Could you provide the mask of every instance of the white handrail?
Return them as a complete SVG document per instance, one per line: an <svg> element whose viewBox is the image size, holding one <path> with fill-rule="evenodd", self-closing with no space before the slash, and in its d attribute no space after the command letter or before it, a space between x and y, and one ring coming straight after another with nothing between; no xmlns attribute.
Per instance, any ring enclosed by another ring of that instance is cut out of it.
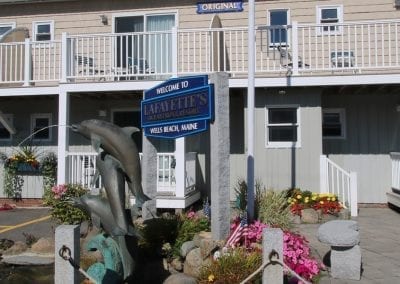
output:
<svg viewBox="0 0 400 284"><path fill-rule="evenodd" d="M321 155L320 160L320 173L321 185L320 189L321 193L329 193L337 195L339 199L345 207L350 208L351 212L351 216L358 216L358 210L357 179L357 174L354 172L349 172L345 170L334 162L326 157L325 155Z"/></svg>

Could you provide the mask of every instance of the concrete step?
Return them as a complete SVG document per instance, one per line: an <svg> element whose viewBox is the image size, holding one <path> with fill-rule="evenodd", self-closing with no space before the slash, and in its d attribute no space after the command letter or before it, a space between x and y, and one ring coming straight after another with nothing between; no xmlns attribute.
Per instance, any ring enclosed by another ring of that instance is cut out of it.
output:
<svg viewBox="0 0 400 284"><path fill-rule="evenodd" d="M400 194L396 192L388 192L386 193L387 197L387 202L399 208L400 208Z"/></svg>

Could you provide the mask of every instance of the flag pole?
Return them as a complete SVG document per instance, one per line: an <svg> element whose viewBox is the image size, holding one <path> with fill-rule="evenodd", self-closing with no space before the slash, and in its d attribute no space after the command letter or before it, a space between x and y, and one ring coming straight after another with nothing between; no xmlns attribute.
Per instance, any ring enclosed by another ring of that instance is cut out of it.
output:
<svg viewBox="0 0 400 284"><path fill-rule="evenodd" d="M255 212L254 211L254 131L255 117L254 113L255 101L255 31L255 0L249 0L248 5L249 5L248 16L248 79L247 102L247 164L247 215L249 222L253 221Z"/></svg>

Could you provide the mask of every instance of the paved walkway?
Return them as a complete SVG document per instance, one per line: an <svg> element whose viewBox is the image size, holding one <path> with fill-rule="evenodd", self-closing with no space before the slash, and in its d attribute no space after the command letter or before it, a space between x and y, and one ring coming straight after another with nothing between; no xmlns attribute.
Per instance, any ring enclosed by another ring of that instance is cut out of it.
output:
<svg viewBox="0 0 400 284"><path fill-rule="evenodd" d="M46 237L53 237L56 225L54 221L51 220L49 210L48 208L37 208L29 209L21 208L11 209L13 210L0 211L0 239L10 239L14 241L25 241L25 237L24 234L30 234L37 238Z"/></svg>
<svg viewBox="0 0 400 284"><path fill-rule="evenodd" d="M388 208L361 208L358 217L353 220L359 221L360 233L361 238L360 245L362 252L362 263L363 271L361 281L341 280L333 279L326 275L321 279L320 284L352 284L356 283L369 284L377 284L381 283L390 284L395 284L400 283L400 214ZM319 242L316 235L319 224L302 224L296 228L309 240L311 247L321 260L329 250L329 246Z"/></svg>
<svg viewBox="0 0 400 284"><path fill-rule="evenodd" d="M390 284L395 284L400 283L400 214L388 208L361 208L357 218L360 228L363 269L361 281L339 280L330 278L327 273L321 279L320 284L377 284L381 283ZM54 230L56 225L49 218L35 223L29 223L29 221L42 219L49 215L48 209L15 209L8 211L0 211L0 231L14 226L13 230L8 230L0 234L0 239L5 238L24 241L23 232L32 234L37 237L47 237L54 236ZM329 246L319 242L316 235L319 224L301 224L296 229L307 238L314 253L321 259L323 258L330 248ZM24 225L17 227L18 224Z"/></svg>

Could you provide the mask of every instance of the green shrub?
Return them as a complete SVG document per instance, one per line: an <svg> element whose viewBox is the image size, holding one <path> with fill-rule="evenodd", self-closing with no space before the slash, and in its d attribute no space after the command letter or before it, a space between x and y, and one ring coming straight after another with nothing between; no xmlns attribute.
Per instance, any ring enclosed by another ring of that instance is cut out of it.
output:
<svg viewBox="0 0 400 284"><path fill-rule="evenodd" d="M145 221L142 226L139 226L139 230L141 237L139 241L139 247L145 250L149 254L157 254L162 253L162 249L164 245L168 243L170 244L174 242L178 234L178 219L174 214L173 216L157 218L150 219Z"/></svg>
<svg viewBox="0 0 400 284"><path fill-rule="evenodd" d="M201 268L200 275L198 279L200 284L210 283L227 284L234 284L239 283L245 279L256 270L259 268L262 262L262 252L258 250L248 252L245 248L238 248L233 250L227 254L223 255L218 259L214 261L209 265ZM261 283L262 274L261 273L247 283Z"/></svg>
<svg viewBox="0 0 400 284"><path fill-rule="evenodd" d="M204 216L198 214L192 211L191 211L186 214L182 214L179 219L178 228L178 232L176 240L173 246L173 254L179 257L180 253L180 249L183 243L187 241L191 241L196 234L202 231L210 231L210 222L208 218Z"/></svg>
<svg viewBox="0 0 400 284"><path fill-rule="evenodd" d="M239 178L236 185L234 189L236 196L236 205L235 203L236 208L242 211L246 211L247 209L247 189L248 189L246 181L242 178ZM258 219L259 206L262 194L265 189L262 184L258 179L255 183L254 209L255 213L254 218Z"/></svg>
<svg viewBox="0 0 400 284"><path fill-rule="evenodd" d="M46 189L44 196L43 195L44 204L51 207L51 215L58 223L65 224L78 224L85 220L89 219L87 213L76 207L72 205L71 198L76 198L88 193L88 190L79 185L68 184L66 185L62 185L54 186L50 189Z"/></svg>
<svg viewBox="0 0 400 284"><path fill-rule="evenodd" d="M286 196L288 192L284 191L277 192L279 191L268 190L263 193L260 198L259 210L258 214L260 221L261 221L274 227L278 227L284 230L290 229L291 225L290 218L290 208L288 205Z"/></svg>

